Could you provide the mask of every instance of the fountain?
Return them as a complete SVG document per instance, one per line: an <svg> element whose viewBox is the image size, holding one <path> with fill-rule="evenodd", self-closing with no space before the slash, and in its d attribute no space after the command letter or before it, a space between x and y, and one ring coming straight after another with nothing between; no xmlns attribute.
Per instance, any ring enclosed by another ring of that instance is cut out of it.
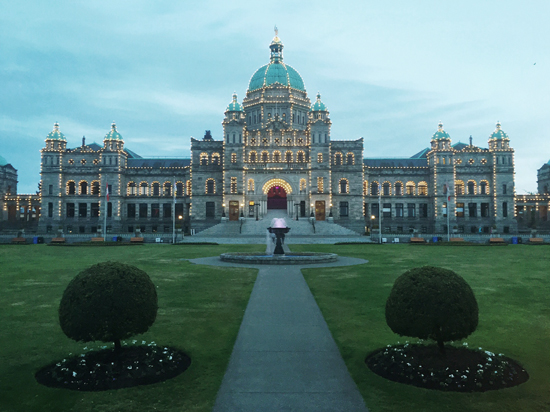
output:
<svg viewBox="0 0 550 412"><path fill-rule="evenodd" d="M285 236L290 230L286 225L285 218L273 218L271 226L267 228L268 232L275 235L276 239L276 245L273 254L249 253L224 253L219 256L221 260L227 262L253 264L278 264L282 265L295 264L306 265L304 264L327 263L337 261L339 255L332 253L317 253L313 252L297 253L285 253L282 246Z"/></svg>

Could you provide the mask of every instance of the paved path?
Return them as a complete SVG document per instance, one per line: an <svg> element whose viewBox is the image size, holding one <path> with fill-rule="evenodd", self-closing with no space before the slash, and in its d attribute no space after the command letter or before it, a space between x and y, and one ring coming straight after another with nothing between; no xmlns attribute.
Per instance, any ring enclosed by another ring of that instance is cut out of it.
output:
<svg viewBox="0 0 550 412"><path fill-rule="evenodd" d="M222 262L216 257L189 260L194 263L219 266L258 267L259 271L222 384L217 396L214 412L257 412L282 411L319 412L323 411L368 412L363 400L348 371L323 317L299 269L306 266L288 265L265 266L241 265ZM340 257L339 262L311 265L306 267L322 267L355 265L368 262L362 259Z"/></svg>

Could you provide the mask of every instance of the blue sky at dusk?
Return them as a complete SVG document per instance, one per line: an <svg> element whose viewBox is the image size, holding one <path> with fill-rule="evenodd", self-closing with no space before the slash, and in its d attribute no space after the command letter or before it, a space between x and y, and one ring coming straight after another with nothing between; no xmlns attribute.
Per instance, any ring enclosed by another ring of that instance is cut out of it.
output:
<svg viewBox="0 0 550 412"><path fill-rule="evenodd" d="M0 15L0 154L19 171L19 193L35 192L40 178L40 148L57 120L71 147L80 146L82 137L101 144L114 119L127 147L143 156L189 157L190 137L202 138L205 130L211 130L215 139L221 139L223 114L235 90L241 102L253 73L269 60L269 47L276 24L284 47L284 61L300 72L311 100L319 91L332 116L332 140L365 138L365 157L408 157L427 147L440 119L454 142L467 142L471 134L475 145L485 147L498 119L516 151L516 192L536 192L536 170L550 160L550 134L547 125L550 114L550 4L547 0L507 1L407 1L275 2L101 1L31 1L6 3Z"/></svg>

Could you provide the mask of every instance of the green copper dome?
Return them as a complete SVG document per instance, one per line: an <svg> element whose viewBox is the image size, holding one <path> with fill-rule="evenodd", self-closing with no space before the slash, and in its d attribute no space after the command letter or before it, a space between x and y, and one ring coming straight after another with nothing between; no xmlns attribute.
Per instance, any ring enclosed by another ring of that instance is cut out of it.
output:
<svg viewBox="0 0 550 412"><path fill-rule="evenodd" d="M111 128L110 132L105 136L104 140L118 140L122 141L123 139L122 137L117 131L115 122L113 122Z"/></svg>
<svg viewBox="0 0 550 412"><path fill-rule="evenodd" d="M439 140L446 139L450 139L450 135L443 130L443 125L441 121L438 125L438 131L434 133L433 137L432 135L432 140Z"/></svg>
<svg viewBox="0 0 550 412"><path fill-rule="evenodd" d="M321 97L320 93L318 93L316 102L312 105L311 110L312 111L327 111L326 105L321 101Z"/></svg>
<svg viewBox="0 0 550 412"><path fill-rule="evenodd" d="M1 156L0 157L0 166L6 166L8 163L6 159Z"/></svg>
<svg viewBox="0 0 550 412"><path fill-rule="evenodd" d="M243 111L242 106L238 103L237 99L237 95L238 94L234 93L232 102L229 104L226 110L226 111L230 111L232 112L236 111L237 112L241 112Z"/></svg>
<svg viewBox="0 0 550 412"><path fill-rule="evenodd" d="M490 139L493 140L500 140L509 139L507 134L503 131L501 130L501 126L500 122L497 121L496 127L495 131L491 134Z"/></svg>
<svg viewBox="0 0 550 412"><path fill-rule="evenodd" d="M54 125L54 129L48 134L46 139L49 140L55 140L66 141L64 134L59 131L59 124L56 122Z"/></svg>
<svg viewBox="0 0 550 412"><path fill-rule="evenodd" d="M249 83L248 92L277 84L293 88L298 90L305 91L304 83L299 73L292 67L283 63L283 56L282 51L284 46L279 38L276 35L275 37L270 45L271 53L270 63L263 66L254 73Z"/></svg>

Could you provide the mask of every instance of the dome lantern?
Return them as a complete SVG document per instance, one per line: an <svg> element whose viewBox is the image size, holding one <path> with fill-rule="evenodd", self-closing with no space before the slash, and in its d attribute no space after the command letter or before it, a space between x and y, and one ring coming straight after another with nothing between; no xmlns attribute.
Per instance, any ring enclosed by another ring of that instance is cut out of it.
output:
<svg viewBox="0 0 550 412"><path fill-rule="evenodd" d="M104 140L108 140L123 141L123 140L122 136L118 133L116 126L116 123L113 121L112 123L110 132L105 136Z"/></svg>
<svg viewBox="0 0 550 412"><path fill-rule="evenodd" d="M46 140L66 141L64 134L60 132L58 122L55 122L54 125L52 132L50 132L47 136Z"/></svg>

